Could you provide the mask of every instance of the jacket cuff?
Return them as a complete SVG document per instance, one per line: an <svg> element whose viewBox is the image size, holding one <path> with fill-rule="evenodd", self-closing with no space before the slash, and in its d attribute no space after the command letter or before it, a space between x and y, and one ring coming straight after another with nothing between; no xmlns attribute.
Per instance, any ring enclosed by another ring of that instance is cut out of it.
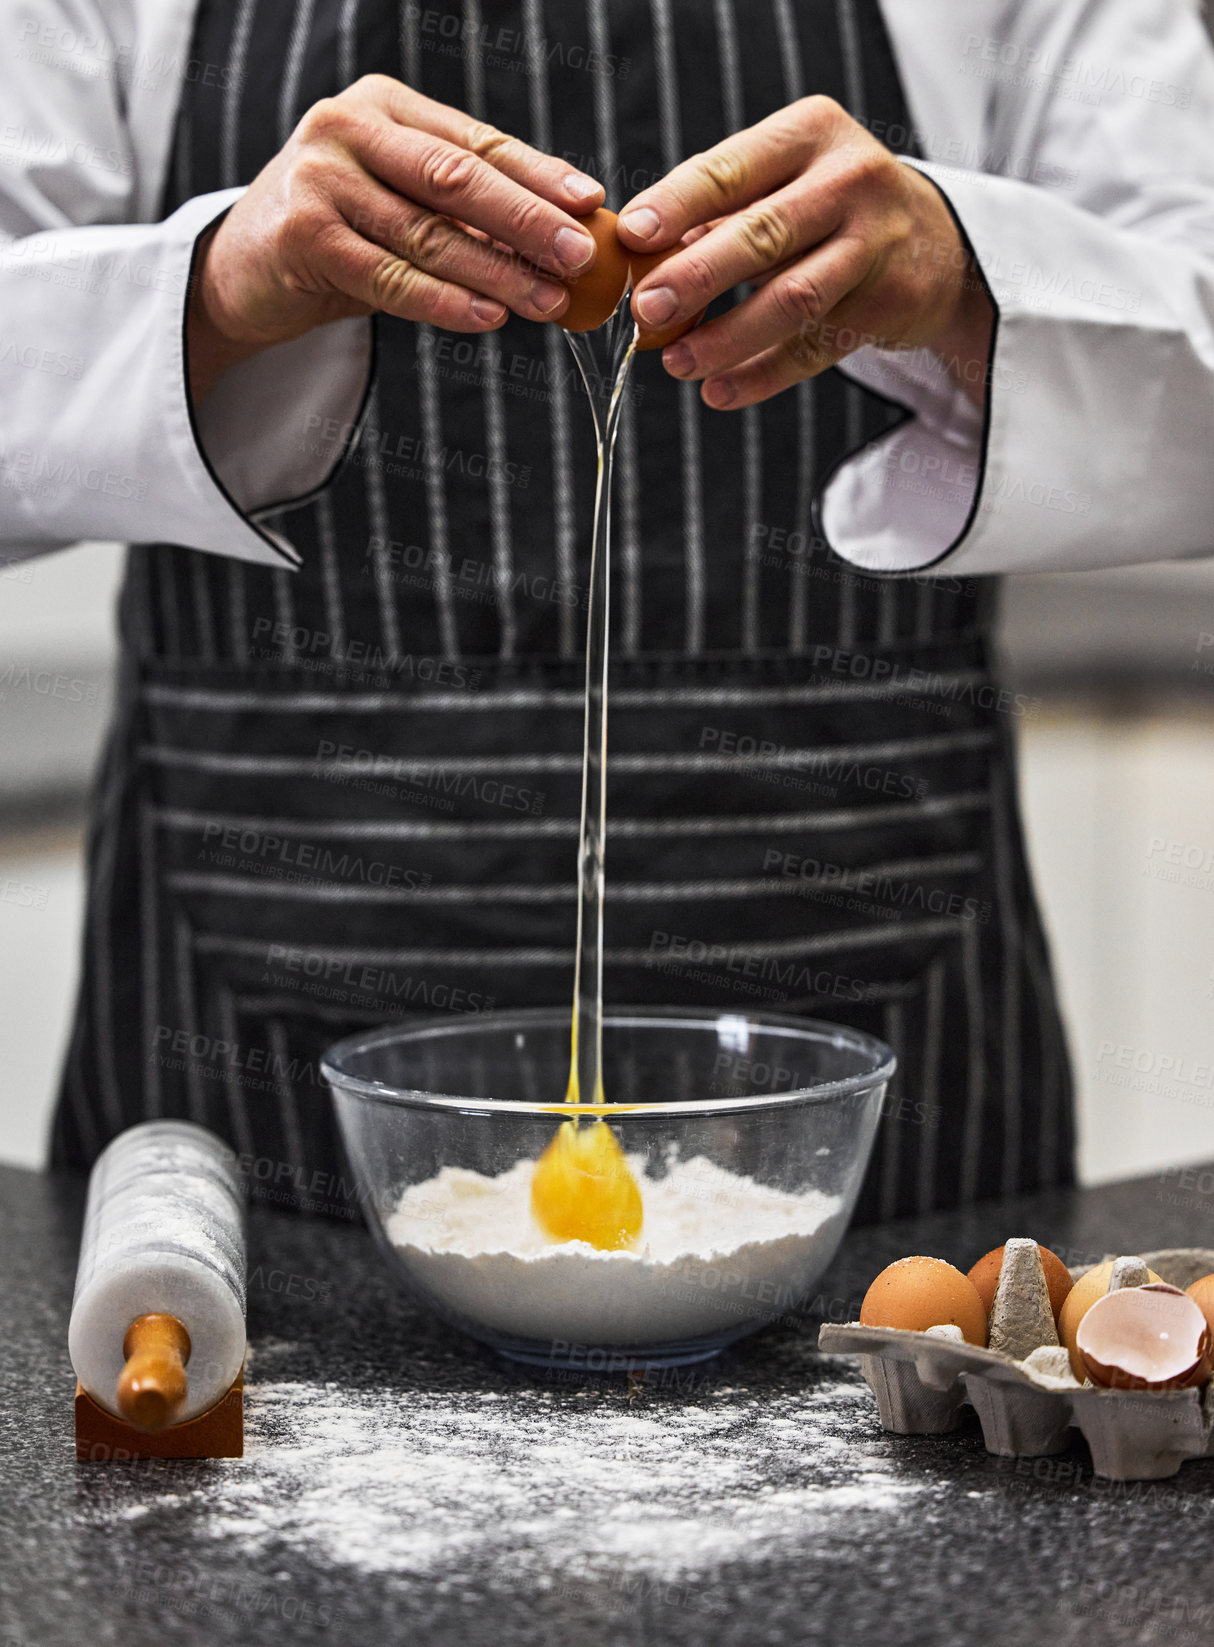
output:
<svg viewBox="0 0 1214 1647"><path fill-rule="evenodd" d="M26 331L53 335L56 326L93 345L71 376L24 372L18 397L0 402L0 540L7 560L89 539L173 543L266 566L297 566L299 558L288 540L258 522L257 515L307 496L331 479L354 434L372 365L371 324L363 321L336 324L245 364L215 387L215 402L196 418L186 383L185 321L198 240L243 192L236 189L196 197L159 224L98 226L42 232L0 245L0 291L17 295ZM323 440L308 439L315 419L330 420Z"/></svg>
<svg viewBox="0 0 1214 1647"><path fill-rule="evenodd" d="M1000 310L989 280L986 288L997 308L988 376L986 416L932 350L859 349L837 368L845 375L904 411L905 417L891 431L844 458L825 481L819 500L819 524L829 546L842 558L867 571L890 574L922 572L950 558L968 537L980 508L987 457L991 401L995 392ZM910 161L932 178L953 214L969 256L975 252L958 209L941 182L942 168ZM999 375L1006 384L1014 380L1000 360Z"/></svg>
<svg viewBox="0 0 1214 1647"><path fill-rule="evenodd" d="M985 419L967 414L960 392L936 398L908 378L906 361L886 352L875 362L849 361L854 376L866 371L912 414L909 421L840 465L821 498L818 519L828 542L845 560L870 572L907 573L942 568L964 576L1108 568L1209 555L1214 486L1208 433L1214 428L1214 369L1210 347L1214 269L1198 252L1177 239L1155 238L1109 222L1038 186L916 160L945 196L997 308Z"/></svg>
<svg viewBox="0 0 1214 1647"><path fill-rule="evenodd" d="M333 322L289 343L270 348L226 371L194 414L197 440L218 484L240 512L253 520L302 502L327 487L343 464L360 426L372 380L374 359L373 322L370 317Z"/></svg>

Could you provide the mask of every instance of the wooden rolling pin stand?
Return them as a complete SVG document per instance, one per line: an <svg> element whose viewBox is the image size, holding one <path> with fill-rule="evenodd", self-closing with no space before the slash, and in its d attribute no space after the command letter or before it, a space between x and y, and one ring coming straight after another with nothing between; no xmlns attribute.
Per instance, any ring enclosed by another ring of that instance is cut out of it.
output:
<svg viewBox="0 0 1214 1647"><path fill-rule="evenodd" d="M126 1362L117 1384L116 1403L124 1418L117 1418L97 1404L77 1381L75 1400L76 1457L78 1462L123 1461L150 1458L206 1459L243 1457L243 1368L223 1398L205 1412L186 1422L173 1424L171 1419L186 1401L190 1337L184 1325L172 1315L147 1314L131 1323L122 1347Z"/></svg>

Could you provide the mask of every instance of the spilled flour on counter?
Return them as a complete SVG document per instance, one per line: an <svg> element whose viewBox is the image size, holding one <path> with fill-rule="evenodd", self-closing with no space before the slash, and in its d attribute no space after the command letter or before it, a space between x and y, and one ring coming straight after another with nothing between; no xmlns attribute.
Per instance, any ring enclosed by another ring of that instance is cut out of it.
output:
<svg viewBox="0 0 1214 1647"><path fill-rule="evenodd" d="M842 1200L815 1190L794 1194L736 1175L703 1157L673 1162L662 1179L644 1177L644 1157L627 1158L644 1194L644 1221L637 1250L601 1251L582 1241L550 1243L530 1214L530 1192L534 1163L524 1159L496 1178L448 1165L433 1178L405 1189L386 1225L388 1235L417 1284L443 1305L494 1332L519 1338L619 1346L655 1344L717 1332L750 1319L772 1319L793 1307L830 1258L842 1230Z"/></svg>
<svg viewBox="0 0 1214 1647"><path fill-rule="evenodd" d="M298 1376L301 1357L291 1346L256 1346L248 1387L246 1457L216 1465L169 1465L160 1491L152 1470L124 1485L116 1476L100 1478L96 1488L118 1499L95 1507L95 1523L109 1529L146 1508L148 1523L196 1549L198 1565L209 1571L208 1547L252 1576L300 1563L481 1594L582 1595L630 1606L639 1581L686 1586L687 1606L712 1605L712 1576L733 1563L765 1567L813 1545L818 1560L881 1540L890 1519L931 1498L931 1483L907 1477L896 1442L883 1436L866 1386L826 1365L814 1384L790 1368L791 1381L753 1391L702 1381L640 1394L634 1402L618 1385L556 1388L511 1384L491 1370L477 1375L478 1387L432 1388L466 1372L402 1355L402 1385L350 1388ZM139 1507L122 1500L137 1491Z"/></svg>

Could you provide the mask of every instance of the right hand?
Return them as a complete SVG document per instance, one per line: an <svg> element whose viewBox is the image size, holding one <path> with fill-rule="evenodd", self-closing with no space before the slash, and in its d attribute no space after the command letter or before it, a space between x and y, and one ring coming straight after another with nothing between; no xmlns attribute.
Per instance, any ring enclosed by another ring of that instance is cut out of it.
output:
<svg viewBox="0 0 1214 1647"><path fill-rule="evenodd" d="M585 270L594 259L594 241L576 221L603 203L604 191L592 178L386 76L371 75L307 111L290 139L201 245L188 319L191 392L198 403L221 374L240 360L333 321L378 311L460 332L487 333L505 324L509 310L532 320L554 320L570 301L562 280Z"/></svg>

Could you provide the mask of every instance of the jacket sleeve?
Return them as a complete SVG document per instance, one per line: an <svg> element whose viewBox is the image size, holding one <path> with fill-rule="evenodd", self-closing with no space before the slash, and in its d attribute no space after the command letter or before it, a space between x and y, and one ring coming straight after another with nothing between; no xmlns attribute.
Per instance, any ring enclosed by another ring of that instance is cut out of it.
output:
<svg viewBox="0 0 1214 1647"><path fill-rule="evenodd" d="M197 416L186 389L184 327L192 264L199 236L239 197L239 189L195 198L160 223L132 223L140 159L125 114L124 65L136 60L132 40L115 37L117 8L89 0L41 0L9 8L0 38L0 560L14 561L86 538L171 542L271 566L297 563L295 550L260 518L323 487L343 457L365 399L373 352L369 321L342 321L245 363L227 374Z"/></svg>
<svg viewBox="0 0 1214 1647"><path fill-rule="evenodd" d="M958 574L1087 569L1207 555L1214 549L1214 53L1191 0L1020 0L1017 5L976 7L999 21L993 30L961 22L933 63L909 63L912 76L966 77L983 91L983 130L951 160L948 133L925 132L926 161L915 161L942 191L975 255L999 314L984 417L927 350L906 354L866 349L848 359L847 373L906 406L912 415L892 433L845 461L825 489L820 514L823 533L840 556L870 571L904 573L935 568Z"/></svg>

